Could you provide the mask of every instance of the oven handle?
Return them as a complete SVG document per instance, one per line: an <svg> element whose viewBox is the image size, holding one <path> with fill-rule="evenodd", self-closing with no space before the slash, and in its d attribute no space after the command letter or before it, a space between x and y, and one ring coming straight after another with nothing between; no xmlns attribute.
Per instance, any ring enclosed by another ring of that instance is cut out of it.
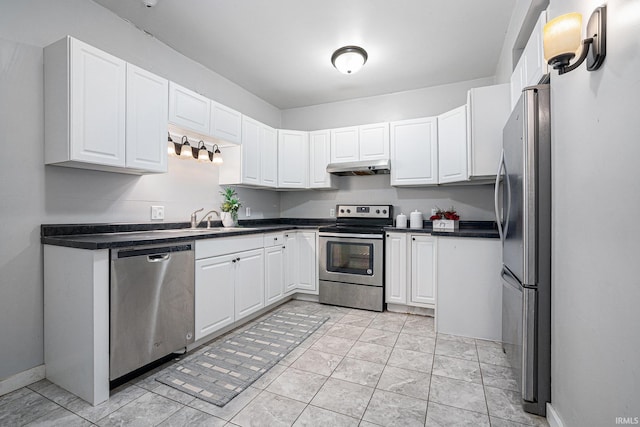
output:
<svg viewBox="0 0 640 427"><path fill-rule="evenodd" d="M340 233L334 233L320 232L318 237L326 237L351 238L374 239L378 239L382 240L384 235L380 234L362 234Z"/></svg>

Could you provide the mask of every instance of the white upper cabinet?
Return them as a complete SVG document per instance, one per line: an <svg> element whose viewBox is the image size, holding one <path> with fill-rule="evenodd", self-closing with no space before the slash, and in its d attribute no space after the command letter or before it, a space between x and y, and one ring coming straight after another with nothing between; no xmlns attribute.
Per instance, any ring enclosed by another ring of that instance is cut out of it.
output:
<svg viewBox="0 0 640 427"><path fill-rule="evenodd" d="M263 186L273 188L277 187L278 183L278 131L275 129L265 125L261 125L260 134L260 150L259 154L260 158L260 185Z"/></svg>
<svg viewBox="0 0 640 427"><path fill-rule="evenodd" d="M334 176L326 172L326 168L330 161L330 131L328 130L309 132L309 187L316 189L324 189L335 188Z"/></svg>
<svg viewBox="0 0 640 427"><path fill-rule="evenodd" d="M359 160L380 160L389 159L389 123L382 123L359 126Z"/></svg>
<svg viewBox="0 0 640 427"><path fill-rule="evenodd" d="M389 159L389 123L378 123L373 124L358 126L339 128L331 130L331 163L351 162L362 160L368 160Z"/></svg>
<svg viewBox="0 0 640 427"><path fill-rule="evenodd" d="M523 88L529 86L538 84L542 77L548 73L548 67L544 58L543 43L543 28L547 21L546 11L543 11L540 15L531 34L511 77L511 108L512 110L520 97Z"/></svg>
<svg viewBox="0 0 640 427"><path fill-rule="evenodd" d="M228 142L237 144L241 144L242 115L241 113L225 106L214 101L211 101L210 114L210 130L208 133L215 138Z"/></svg>
<svg viewBox="0 0 640 427"><path fill-rule="evenodd" d="M260 184L260 142L262 131L262 123L245 116L243 116L242 125L242 143L240 147L242 150L241 156L242 160L242 179L240 183L257 185Z"/></svg>
<svg viewBox="0 0 640 427"><path fill-rule="evenodd" d="M169 122L181 128L193 131L203 135L208 135L210 132L210 127L211 103L209 99L201 95L170 81L169 88Z"/></svg>
<svg viewBox="0 0 640 427"><path fill-rule="evenodd" d="M126 167L128 168L159 172L167 172L167 155L166 142L168 106L168 81L145 70L127 63L126 116Z"/></svg>
<svg viewBox="0 0 640 427"><path fill-rule="evenodd" d="M438 118L438 183L447 183L463 181L468 180L467 165L467 120L466 105L465 105L442 114Z"/></svg>
<svg viewBox="0 0 640 427"><path fill-rule="evenodd" d="M167 82L122 60L73 38L67 37L44 48L45 89L45 163L72 167L129 173L166 172Z"/></svg>
<svg viewBox="0 0 640 427"><path fill-rule="evenodd" d="M308 132L285 130L278 130L278 188L294 188L303 189L308 187L308 165L309 159L308 148Z"/></svg>
<svg viewBox="0 0 640 427"><path fill-rule="evenodd" d="M413 186L438 184L438 170L437 117L425 118L390 122L390 140L391 176L390 181L392 186Z"/></svg>
<svg viewBox="0 0 640 427"><path fill-rule="evenodd" d="M331 163L359 161L359 135L358 126L353 127L349 127L333 129L330 131L331 149Z"/></svg>
<svg viewBox="0 0 640 427"><path fill-rule="evenodd" d="M45 163L89 168L93 165L111 166L124 168L125 160L126 62L69 36L45 48L44 58L45 66Z"/></svg>
<svg viewBox="0 0 640 427"><path fill-rule="evenodd" d="M503 129L510 113L509 102L510 84L503 84L469 89L467 100L468 171L470 179L476 179L495 178L502 147Z"/></svg>

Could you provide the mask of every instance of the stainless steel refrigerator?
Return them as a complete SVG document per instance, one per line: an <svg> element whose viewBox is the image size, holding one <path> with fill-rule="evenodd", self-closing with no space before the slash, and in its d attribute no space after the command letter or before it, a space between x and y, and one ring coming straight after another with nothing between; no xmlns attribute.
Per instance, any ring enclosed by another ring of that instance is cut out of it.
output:
<svg viewBox="0 0 640 427"><path fill-rule="evenodd" d="M550 402L551 392L550 366L551 362L551 163L550 136L550 95L549 85L540 85L525 88L503 130L503 148L495 190L496 215L502 242L502 333L503 349L512 368L516 371L525 411L541 415L546 415L546 402Z"/></svg>

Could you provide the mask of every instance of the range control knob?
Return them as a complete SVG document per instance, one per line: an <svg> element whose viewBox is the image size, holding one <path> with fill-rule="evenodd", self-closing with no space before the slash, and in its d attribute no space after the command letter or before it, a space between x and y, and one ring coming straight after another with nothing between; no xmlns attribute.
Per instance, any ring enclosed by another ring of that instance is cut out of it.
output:
<svg viewBox="0 0 640 427"><path fill-rule="evenodd" d="M383 210L383 214L387 214L387 210L385 210L387 209Z"/></svg>
<svg viewBox="0 0 640 427"><path fill-rule="evenodd" d="M340 213L344 213L344 209L340 209Z"/></svg>
<svg viewBox="0 0 640 427"><path fill-rule="evenodd" d="M347 209L347 213L351 213L350 209Z"/></svg>
<svg viewBox="0 0 640 427"><path fill-rule="evenodd" d="M376 211L376 214L379 214L380 212L380 211L378 208Z"/></svg>

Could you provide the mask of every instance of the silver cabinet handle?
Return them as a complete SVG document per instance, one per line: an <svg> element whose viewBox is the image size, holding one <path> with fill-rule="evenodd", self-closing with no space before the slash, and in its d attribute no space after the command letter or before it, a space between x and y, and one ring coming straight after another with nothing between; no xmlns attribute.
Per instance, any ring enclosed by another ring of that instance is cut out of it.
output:
<svg viewBox="0 0 640 427"><path fill-rule="evenodd" d="M166 261L170 259L170 254L158 254L156 255L151 255L147 256L147 261L150 262L162 262Z"/></svg>

